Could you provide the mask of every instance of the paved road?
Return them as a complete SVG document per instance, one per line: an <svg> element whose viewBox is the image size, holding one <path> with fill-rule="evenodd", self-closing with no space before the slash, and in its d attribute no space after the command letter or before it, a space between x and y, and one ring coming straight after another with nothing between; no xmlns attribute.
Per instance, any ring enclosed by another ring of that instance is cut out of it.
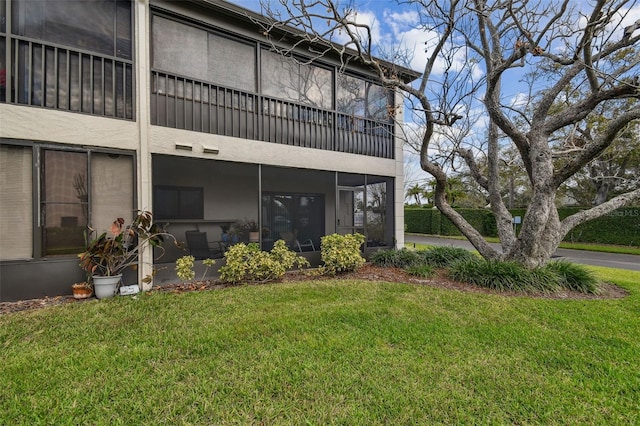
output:
<svg viewBox="0 0 640 426"><path fill-rule="evenodd" d="M640 256L632 255L595 252L580 250L558 249L555 254L558 258L563 258L576 263L637 271L640 271ZM472 245L466 240L462 240L423 236L411 235L405 234L405 245L409 246L414 243L433 245L448 245L470 249L474 249ZM500 249L499 244L492 244L495 248Z"/></svg>

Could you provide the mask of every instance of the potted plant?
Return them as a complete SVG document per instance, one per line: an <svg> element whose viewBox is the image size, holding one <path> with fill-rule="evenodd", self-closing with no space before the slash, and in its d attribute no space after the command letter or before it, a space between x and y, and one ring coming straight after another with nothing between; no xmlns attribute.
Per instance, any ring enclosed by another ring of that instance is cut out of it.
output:
<svg viewBox="0 0 640 426"><path fill-rule="evenodd" d="M240 232L245 238L243 238L244 241L253 242L258 242L260 238L259 231L259 227L257 221L256 222L254 219L242 221L238 223L238 228Z"/></svg>
<svg viewBox="0 0 640 426"><path fill-rule="evenodd" d="M166 237L172 238L175 243L175 238L152 221L152 213L147 211L141 211L134 219L130 225L125 225L124 218L118 218L112 223L109 232L104 232L87 244L86 250L78 255L80 259L80 267L90 275L97 299L114 296L122 277L122 272L129 266L137 266L139 255L144 247L148 244L154 247L160 247ZM152 277L148 276L143 280L147 283Z"/></svg>
<svg viewBox="0 0 640 426"><path fill-rule="evenodd" d="M226 243L230 242L229 241L229 233L231 226L229 223L225 223L220 225L221 231L221 240Z"/></svg>
<svg viewBox="0 0 640 426"><path fill-rule="evenodd" d="M249 242L259 242L260 238L259 227L257 222L253 220L251 220L247 222L247 228L249 236Z"/></svg>
<svg viewBox="0 0 640 426"><path fill-rule="evenodd" d="M241 222L234 222L230 227L229 232L230 242L232 245L238 243L241 236L242 236L243 232L241 228Z"/></svg>

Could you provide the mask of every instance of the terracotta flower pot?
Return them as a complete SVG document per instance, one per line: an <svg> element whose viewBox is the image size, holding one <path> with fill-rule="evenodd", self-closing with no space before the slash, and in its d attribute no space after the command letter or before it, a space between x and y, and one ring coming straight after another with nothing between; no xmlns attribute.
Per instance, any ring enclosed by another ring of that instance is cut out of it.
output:
<svg viewBox="0 0 640 426"><path fill-rule="evenodd" d="M84 283L76 283L72 285L72 289L73 297L76 299L84 299L89 298L93 295L93 290L88 286Z"/></svg>

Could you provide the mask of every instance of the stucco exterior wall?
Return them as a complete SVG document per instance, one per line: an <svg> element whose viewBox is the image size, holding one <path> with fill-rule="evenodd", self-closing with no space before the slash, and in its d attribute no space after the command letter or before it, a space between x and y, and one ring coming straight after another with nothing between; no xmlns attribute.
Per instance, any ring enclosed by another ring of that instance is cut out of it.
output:
<svg viewBox="0 0 640 426"><path fill-rule="evenodd" d="M320 150L224 136L193 132L156 126L152 126L149 130L149 148L152 153L157 154L176 155L246 163L337 171L388 176L396 176L396 160L376 158L359 155ZM218 150L218 154L204 153L205 148L212 150ZM176 147L191 147L191 152Z"/></svg>
<svg viewBox="0 0 640 426"><path fill-rule="evenodd" d="M31 107L7 104L0 104L0 138L18 139L77 145L84 145L131 150L137 150L139 146L139 131L137 123L129 121L42 108Z"/></svg>

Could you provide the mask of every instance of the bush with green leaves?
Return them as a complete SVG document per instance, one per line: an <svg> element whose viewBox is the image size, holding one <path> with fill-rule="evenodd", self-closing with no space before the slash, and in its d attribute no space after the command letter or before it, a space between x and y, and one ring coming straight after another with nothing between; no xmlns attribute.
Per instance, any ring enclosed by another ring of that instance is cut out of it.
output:
<svg viewBox="0 0 640 426"><path fill-rule="evenodd" d="M405 271L410 275L426 278L432 277L436 273L433 267L429 265L412 265L405 268Z"/></svg>
<svg viewBox="0 0 640 426"><path fill-rule="evenodd" d="M421 264L421 257L417 251L409 250L405 248L398 250L393 249L387 250L379 250L371 255L369 261L376 266L387 267L406 268L410 266Z"/></svg>
<svg viewBox="0 0 640 426"><path fill-rule="evenodd" d="M542 267L556 273L560 279L560 286L563 288L584 293L595 294L599 293L599 282L594 273L581 265L565 261L552 261Z"/></svg>
<svg viewBox="0 0 640 426"><path fill-rule="evenodd" d="M183 256L177 259L175 269L177 276L184 282L192 281L195 277L195 273L193 269L195 260L194 256L186 255L188 256Z"/></svg>
<svg viewBox="0 0 640 426"><path fill-rule="evenodd" d="M449 274L451 278L458 281L465 282L500 291L512 291L529 293L536 292L552 292L558 289L557 276L542 270L534 273L516 262L494 260L476 259L474 260L457 262L451 265L449 269Z"/></svg>
<svg viewBox="0 0 640 426"><path fill-rule="evenodd" d="M470 261L478 259L472 252L463 248L450 246L434 246L418 252L422 259L422 263L438 268L443 268L448 267L454 263L460 261Z"/></svg>
<svg viewBox="0 0 640 426"><path fill-rule="evenodd" d="M636 247L640 246L640 207L624 207L579 225L570 231L563 240L565 241L622 245ZM407 207L405 211L405 223L407 232L437 235L461 235L460 231L441 213L437 210L431 209ZM472 226L484 236L497 237L497 229L494 215L488 209L463 209L455 208L468 222ZM561 220L580 211L583 207L569 207L557 209ZM527 209L510 209L511 215L524 217Z"/></svg>
<svg viewBox="0 0 640 426"><path fill-rule="evenodd" d="M361 234L356 233L344 235L334 234L321 237L321 258L324 264L322 272L332 275L340 273L353 271L365 263L365 259L362 257L360 249L366 238Z"/></svg>
<svg viewBox="0 0 640 426"><path fill-rule="evenodd" d="M175 270L178 277L184 282L189 282L194 280L195 276L195 271L193 270L195 262L194 256L188 255L180 257L176 261L176 265ZM213 259L206 259L202 261L206 267L200 281L203 281L210 267L214 265L217 262Z"/></svg>
<svg viewBox="0 0 640 426"><path fill-rule="evenodd" d="M476 259L476 260L456 262L449 267L449 276L458 281L471 283L476 285L501 291L512 291L530 293L552 293L563 289L595 294L599 291L597 279L587 270L581 266L563 262L552 262L544 266L530 270L515 262L494 260Z"/></svg>
<svg viewBox="0 0 640 426"><path fill-rule="evenodd" d="M522 291L529 293L555 293L562 289L561 281L558 275L554 272L544 267L540 267L530 270L523 268L528 274L524 273L527 279L524 283L524 288Z"/></svg>
<svg viewBox="0 0 640 426"><path fill-rule="evenodd" d="M303 257L299 256L288 248L283 240L277 240L270 252L262 251L257 243L253 243L247 244L241 243L231 246L225 254L226 264L219 269L220 277L222 281L231 283L248 282L265 282L275 280L280 278L285 274L287 270L295 266L299 268L309 266L308 261Z"/></svg>

